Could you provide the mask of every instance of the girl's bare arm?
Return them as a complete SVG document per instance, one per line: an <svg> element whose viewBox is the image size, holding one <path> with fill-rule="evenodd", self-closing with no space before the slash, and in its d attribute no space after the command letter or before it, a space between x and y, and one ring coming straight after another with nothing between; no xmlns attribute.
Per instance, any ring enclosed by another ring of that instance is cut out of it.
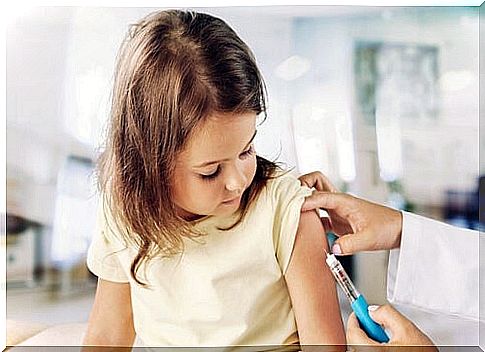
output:
<svg viewBox="0 0 485 352"><path fill-rule="evenodd" d="M345 351L345 334L336 289L336 284L330 271L325 262L325 251L329 251L324 229L318 215L313 211L301 213L292 256L285 277L289 291L295 315L301 345L343 345L332 350L340 350Z"/></svg>
<svg viewBox="0 0 485 352"><path fill-rule="evenodd" d="M129 283L118 283L99 279L93 307L89 319L87 331L83 341L83 345L88 346L132 346L135 338L135 334L132 311L130 287ZM90 351L89 347L83 349L83 351Z"/></svg>

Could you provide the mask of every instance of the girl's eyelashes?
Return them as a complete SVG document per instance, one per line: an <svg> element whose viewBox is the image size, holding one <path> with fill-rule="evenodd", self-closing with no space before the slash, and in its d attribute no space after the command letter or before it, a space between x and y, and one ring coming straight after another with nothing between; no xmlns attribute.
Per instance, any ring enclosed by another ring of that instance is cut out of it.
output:
<svg viewBox="0 0 485 352"><path fill-rule="evenodd" d="M252 143L249 148L240 155L240 158L245 158L249 156L254 154L255 152L254 146Z"/></svg>
<svg viewBox="0 0 485 352"><path fill-rule="evenodd" d="M218 165L217 169L213 172L209 174L199 174L200 177L204 180L212 180L214 179L220 174L221 170L221 165ZM254 154L255 152L254 145L251 145L247 150L240 154L240 159L244 159Z"/></svg>
<svg viewBox="0 0 485 352"><path fill-rule="evenodd" d="M221 166L219 164L217 168L213 173L209 174L200 174L200 177L205 180L210 180L216 178L219 174L221 170Z"/></svg>

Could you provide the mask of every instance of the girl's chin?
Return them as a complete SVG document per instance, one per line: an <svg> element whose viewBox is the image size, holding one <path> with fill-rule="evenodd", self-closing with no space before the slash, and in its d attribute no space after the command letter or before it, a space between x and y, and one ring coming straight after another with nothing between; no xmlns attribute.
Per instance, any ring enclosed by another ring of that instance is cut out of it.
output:
<svg viewBox="0 0 485 352"><path fill-rule="evenodd" d="M207 215L196 214L188 211L180 207L178 207L177 212L178 215L182 218L187 221L195 221L202 218L206 216Z"/></svg>
<svg viewBox="0 0 485 352"><path fill-rule="evenodd" d="M226 216L231 215L235 213L239 210L241 203L241 199L237 199L229 202L222 202L217 208L212 211L208 212L208 214L197 214L186 210L181 208L178 209L178 215L182 217L185 221L196 221L207 216Z"/></svg>

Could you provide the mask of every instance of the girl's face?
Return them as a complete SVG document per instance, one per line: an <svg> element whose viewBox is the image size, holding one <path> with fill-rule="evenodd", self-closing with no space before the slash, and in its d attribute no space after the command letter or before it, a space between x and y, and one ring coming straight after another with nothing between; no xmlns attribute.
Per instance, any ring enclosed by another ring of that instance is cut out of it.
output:
<svg viewBox="0 0 485 352"><path fill-rule="evenodd" d="M238 210L243 192L248 188L254 177L256 169L256 155L254 149L253 142L256 132L256 114L251 112L240 114L214 114L195 130L186 147L177 157L172 186L174 203L178 207L179 215L188 220L194 220L202 216L211 215L229 215Z"/></svg>

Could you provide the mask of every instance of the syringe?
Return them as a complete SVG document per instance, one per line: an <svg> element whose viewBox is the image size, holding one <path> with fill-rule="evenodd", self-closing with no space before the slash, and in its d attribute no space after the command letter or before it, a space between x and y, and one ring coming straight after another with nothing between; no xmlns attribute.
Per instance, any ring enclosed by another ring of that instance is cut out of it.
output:
<svg viewBox="0 0 485 352"><path fill-rule="evenodd" d="M388 342L389 338L381 326L374 321L370 316L368 312L368 304L364 298L355 287L341 264L337 259L334 254L330 254L325 251L326 255L326 262L330 269L334 277L346 295L357 318L362 328L371 339L380 342Z"/></svg>

